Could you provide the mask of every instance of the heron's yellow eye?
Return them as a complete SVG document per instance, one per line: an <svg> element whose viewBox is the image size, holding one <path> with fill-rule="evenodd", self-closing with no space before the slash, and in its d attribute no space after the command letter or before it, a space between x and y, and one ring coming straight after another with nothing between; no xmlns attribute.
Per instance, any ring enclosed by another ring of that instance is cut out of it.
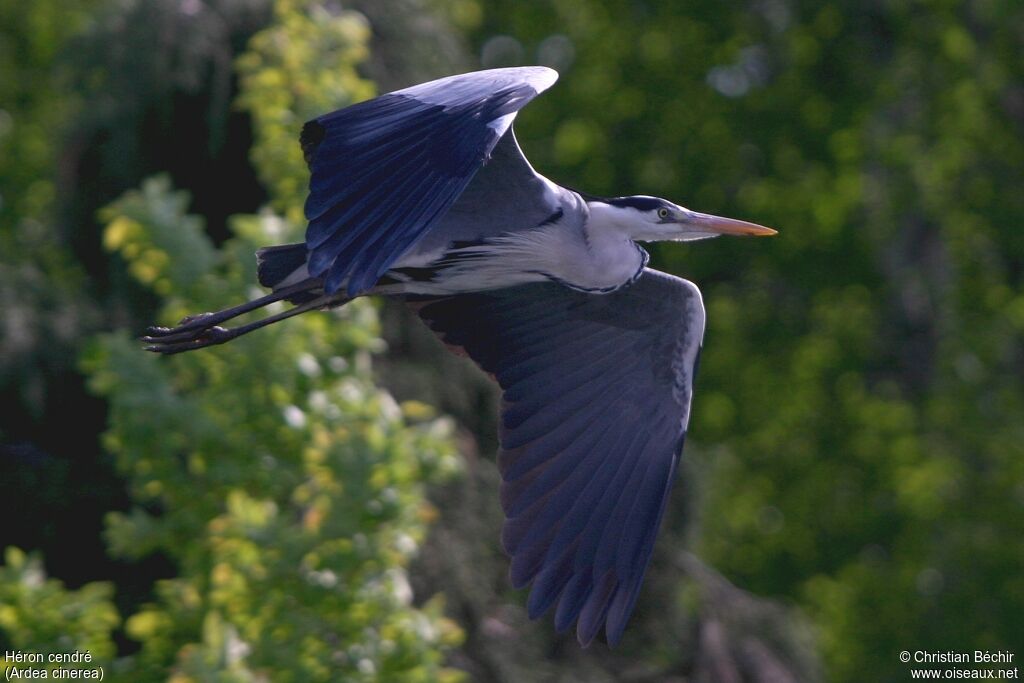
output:
<svg viewBox="0 0 1024 683"><path fill-rule="evenodd" d="M669 211L668 209L663 207L658 209L657 214L659 218L664 219L668 217L669 215Z"/></svg>

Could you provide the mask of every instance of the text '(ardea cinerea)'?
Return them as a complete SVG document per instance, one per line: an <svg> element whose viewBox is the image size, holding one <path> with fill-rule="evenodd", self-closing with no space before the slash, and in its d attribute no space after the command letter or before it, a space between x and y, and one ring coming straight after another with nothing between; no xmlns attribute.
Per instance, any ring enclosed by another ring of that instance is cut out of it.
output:
<svg viewBox="0 0 1024 683"><path fill-rule="evenodd" d="M776 231L747 222L703 214L652 196L595 197L561 187L535 171L522 153L511 128L517 112L556 81L558 73L542 66L487 70L449 77L399 90L314 119L304 126L300 140L311 172L305 243L266 247L257 252L259 283L273 291L266 296L219 312L190 316L173 328L149 328L148 349L167 354L217 345L259 328L308 311L340 306L362 295L403 297L445 342L461 349L497 380L503 392L500 437L501 503L506 516L501 541L511 560L511 581L517 587L531 585L527 608L532 619L553 608L556 627L562 631L576 624L579 643L589 645L603 627L609 644L618 643L635 605L683 446L706 316L699 291L693 283L646 267L649 255L637 242L695 240L723 235L773 235ZM232 329L223 322L281 299L296 304L289 310Z"/></svg>

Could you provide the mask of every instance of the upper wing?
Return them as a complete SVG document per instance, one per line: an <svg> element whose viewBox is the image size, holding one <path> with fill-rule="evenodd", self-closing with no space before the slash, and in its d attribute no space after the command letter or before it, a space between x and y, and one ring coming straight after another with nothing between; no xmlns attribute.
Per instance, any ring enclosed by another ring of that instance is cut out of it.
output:
<svg viewBox="0 0 1024 683"><path fill-rule="evenodd" d="M352 296L372 286L388 268L442 218L470 182L510 126L516 113L538 94L554 83L558 73L545 67L524 67L481 71L440 79L383 95L307 122L300 140L311 170L310 191L304 210L309 221L306 236L311 276L326 278L325 290L332 294L348 279L347 291Z"/></svg>
<svg viewBox="0 0 1024 683"><path fill-rule="evenodd" d="M584 294L550 282L430 300L419 309L420 316L449 344L462 347L485 370L493 374L503 390L499 466L503 479L501 501L507 518L501 540L512 558L511 579L517 588L533 581L527 608L534 619L557 602L555 625L561 631L576 623L579 642L589 645L603 624L610 644L618 643L636 601L675 472L689 418L693 379L704 328L704 310L698 288L689 282L648 268L634 284L606 295Z"/></svg>

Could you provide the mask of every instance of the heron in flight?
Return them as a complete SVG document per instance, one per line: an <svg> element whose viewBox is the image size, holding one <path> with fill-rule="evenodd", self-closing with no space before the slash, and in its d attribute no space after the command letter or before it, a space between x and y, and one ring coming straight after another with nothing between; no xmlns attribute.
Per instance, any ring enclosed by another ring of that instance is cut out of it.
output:
<svg viewBox="0 0 1024 683"><path fill-rule="evenodd" d="M511 125L519 110L556 81L558 73L542 66L486 70L448 77L389 93L306 122L299 139L312 175L305 209L308 225L304 243L265 247L257 252L259 283L273 291L266 296L222 311L189 316L175 328L149 328L147 349L168 354L220 344L256 329L311 310L338 307L362 295L403 297L447 344L460 348L497 380L503 392L500 437L501 504L506 517L500 541L511 559L510 578L517 589L529 585L528 612L533 619L554 608L554 623L561 632L576 624L578 641L587 647L603 628L609 645L618 643L635 605L683 448L705 318L700 292L693 283L646 267L649 256L638 242L696 240L724 235L773 235L775 231L752 223L700 213L654 196L596 197L561 186L534 171L516 141ZM282 299L295 307L248 324L226 329L223 322Z"/></svg>

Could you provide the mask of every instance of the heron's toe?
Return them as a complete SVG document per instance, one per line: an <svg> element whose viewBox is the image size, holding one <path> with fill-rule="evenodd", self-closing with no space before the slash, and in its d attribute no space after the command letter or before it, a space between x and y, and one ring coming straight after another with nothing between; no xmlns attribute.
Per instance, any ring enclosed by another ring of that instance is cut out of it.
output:
<svg viewBox="0 0 1024 683"><path fill-rule="evenodd" d="M202 313L193 314L183 317L179 322L179 327L190 325L197 322L201 322L213 316L214 314L210 312L204 312Z"/></svg>
<svg viewBox="0 0 1024 683"><path fill-rule="evenodd" d="M149 351L165 354L171 354L183 351L196 349L223 343L237 336L239 331L217 326L194 331L187 331L171 335L141 337L141 341L151 344L144 348Z"/></svg>

